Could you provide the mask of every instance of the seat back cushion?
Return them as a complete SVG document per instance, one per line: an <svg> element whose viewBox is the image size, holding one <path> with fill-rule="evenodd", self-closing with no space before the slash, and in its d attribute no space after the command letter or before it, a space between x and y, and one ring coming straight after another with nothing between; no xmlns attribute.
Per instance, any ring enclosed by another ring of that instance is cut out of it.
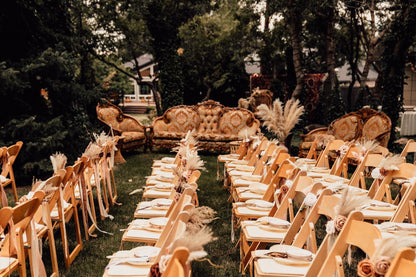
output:
<svg viewBox="0 0 416 277"><path fill-rule="evenodd" d="M230 135L238 135L239 139L243 139L246 135L249 136L254 135L257 131L259 127L259 123L257 119L255 119L253 114L247 110L241 109L236 109L230 108L224 113L220 120L219 125L219 129L221 134Z"/></svg>
<svg viewBox="0 0 416 277"><path fill-rule="evenodd" d="M379 115L375 115L367 120L364 125L362 131L362 137L367 140L380 139L384 141L378 141L383 145L381 146L385 146L385 139L379 138L379 136L391 130L391 123L390 119L386 116ZM388 135L387 141L388 143L389 133Z"/></svg>
<svg viewBox="0 0 416 277"><path fill-rule="evenodd" d="M183 135L190 131L198 128L200 119L195 109L190 106L177 106L169 109L161 116L157 118L153 121L153 128L155 137L161 137L170 136L167 134L179 134Z"/></svg>
<svg viewBox="0 0 416 277"><path fill-rule="evenodd" d="M349 115L347 114L337 119L331 123L328 129L328 134L332 135L337 139L343 140L346 141L350 141L356 138L360 135L360 126L362 126L362 122L359 116L353 115Z"/></svg>
<svg viewBox="0 0 416 277"><path fill-rule="evenodd" d="M144 130L142 126L135 120L131 118L127 117L124 117L122 121L119 123L119 127L122 132L144 132Z"/></svg>
<svg viewBox="0 0 416 277"><path fill-rule="evenodd" d="M200 117L200 122L198 130L198 133L203 134L218 134L219 132L218 127L218 123L223 112L223 107L219 106L210 106L202 105L196 108Z"/></svg>
<svg viewBox="0 0 416 277"><path fill-rule="evenodd" d="M118 119L120 118L120 114L118 110L116 108L109 106L105 107L102 107L98 109L97 110L97 114L98 118L109 126L110 126L115 129L119 129L119 123Z"/></svg>

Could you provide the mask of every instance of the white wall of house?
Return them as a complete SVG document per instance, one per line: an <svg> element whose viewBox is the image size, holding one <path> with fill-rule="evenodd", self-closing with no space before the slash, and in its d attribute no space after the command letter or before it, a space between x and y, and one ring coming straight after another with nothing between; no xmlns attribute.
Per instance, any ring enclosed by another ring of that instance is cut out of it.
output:
<svg viewBox="0 0 416 277"><path fill-rule="evenodd" d="M144 85L138 85L136 81L133 79L130 80L133 82L134 89L133 94L125 94L124 96L124 100L127 101L136 101L149 103L150 102L154 102L153 94L150 88L150 86ZM141 71L142 76L142 80L145 84L146 82L150 83L154 80L155 72L155 64L151 64L151 65L142 68Z"/></svg>

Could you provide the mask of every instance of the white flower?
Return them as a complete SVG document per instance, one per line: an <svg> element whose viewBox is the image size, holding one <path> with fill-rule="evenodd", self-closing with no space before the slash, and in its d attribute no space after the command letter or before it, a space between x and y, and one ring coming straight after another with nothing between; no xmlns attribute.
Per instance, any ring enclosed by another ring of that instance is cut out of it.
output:
<svg viewBox="0 0 416 277"><path fill-rule="evenodd" d="M374 168L371 173L372 178L375 179L383 179L384 177L380 172L380 168Z"/></svg>
<svg viewBox="0 0 416 277"><path fill-rule="evenodd" d="M307 194L304 199L304 204L307 206L311 207L315 204L317 200L317 196L314 194L310 192L308 193Z"/></svg>
<svg viewBox="0 0 416 277"><path fill-rule="evenodd" d="M335 224L333 220L329 221L328 221L326 225L326 230L327 234L331 234L330 235L335 233Z"/></svg>

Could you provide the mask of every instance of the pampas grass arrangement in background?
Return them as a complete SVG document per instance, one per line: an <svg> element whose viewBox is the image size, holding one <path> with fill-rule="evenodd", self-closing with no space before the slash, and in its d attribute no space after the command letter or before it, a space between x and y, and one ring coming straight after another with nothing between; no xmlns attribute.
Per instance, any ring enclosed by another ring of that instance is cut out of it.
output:
<svg viewBox="0 0 416 277"><path fill-rule="evenodd" d="M291 131L300 120L301 115L304 113L304 107L300 105L300 101L293 99L288 100L284 106L282 102L277 98L273 103L272 108L270 108L266 105L262 104L257 107L258 111L257 114L263 122L263 126L267 127L267 130L273 132L277 137L280 142L284 142L289 135Z"/></svg>

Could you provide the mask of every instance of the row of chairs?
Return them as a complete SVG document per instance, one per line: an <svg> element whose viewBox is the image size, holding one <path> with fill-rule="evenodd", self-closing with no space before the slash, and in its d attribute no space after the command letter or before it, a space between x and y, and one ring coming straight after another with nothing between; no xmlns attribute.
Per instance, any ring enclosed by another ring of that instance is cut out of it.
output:
<svg viewBox="0 0 416 277"><path fill-rule="evenodd" d="M103 276L117 276L121 275L134 276L172 276L178 277L183 276L190 276L190 267L188 259L190 249L181 246L177 243L189 229L189 221L198 204L197 195L197 182L200 176L200 169L202 169L202 163L199 159L195 145L196 141L188 134L187 138L183 140L177 150L177 155L173 158L163 158L154 162L152 166L152 174L147 179L142 198L133 214L134 218L124 232L121 240L120 251L112 254ZM130 260L143 258L139 267L129 264ZM167 252L173 253L166 267L163 267ZM126 250L126 248L132 244L133 248Z"/></svg>
<svg viewBox="0 0 416 277"><path fill-rule="evenodd" d="M54 230L59 229L62 242L65 267L69 269L72 263L83 248L82 243L81 224L84 228L85 239L89 240L97 226L97 219L94 202L99 198L100 212L102 220L108 216L110 206L116 204L117 194L113 171L112 152L116 143L116 139L110 137L105 141L90 143L82 157L69 166L65 166L66 158L59 168L55 168L54 174L44 181L38 181L34 183L29 193L17 199L14 209L39 198L41 202L26 220L33 223L28 228L32 225L32 230L21 228L16 234L17 238L23 237L23 248L37 249L41 253L40 247L34 247L30 236L35 236L36 240L48 242L51 262L51 276L59 276L59 268L55 243ZM29 257L31 271L33 276L45 276L45 270L43 269L41 275L33 275L37 268L43 268L42 260L34 260L29 251L25 250L15 253L4 250L0 256L10 259L16 259L20 276L26 276L26 258ZM74 227L75 245L71 250L69 236L69 226ZM0 276L8 276L9 272L16 269L8 265L0 271ZM12 163L8 162L9 172L12 172ZM8 175L14 184L14 174ZM81 211L82 222L80 224L79 211ZM9 232L9 237L13 237L13 233ZM2 208L10 209L5 204ZM12 218L11 225L16 220ZM3 246L1 251L8 248ZM8 241L3 240L3 245ZM18 144L20 149L22 144Z"/></svg>
<svg viewBox="0 0 416 277"><path fill-rule="evenodd" d="M339 217L338 212L349 200L353 208L342 214L343 222L350 224L354 221L366 221L363 226L371 230L379 229L374 224L387 221L391 224L400 224L404 221L414 223L414 201L416 197L416 187L412 178L416 177L416 166L405 162L404 158L416 148L415 142L409 141L398 158L394 157L397 166L371 181L370 171L389 159L393 159L392 154L385 148L366 142L345 143L337 140L328 141L319 155L314 154L313 146L306 160L292 157L282 148L264 138L253 138L251 142L241 144L236 154L218 156L219 161L224 163L224 187L230 191L230 199L233 203L233 231L240 227L240 238L238 242L240 248L242 272L250 269L250 273L259 276L319 276L332 276L337 268L338 275L343 275L342 264L338 261L342 253L335 250L340 248L334 246L334 234L328 234L318 248L315 226L321 215L330 221ZM311 261L303 262L303 266L289 265L290 259L278 257L273 259L265 254L284 252L291 248L300 253L299 249L308 248L315 258ZM336 237L336 242L348 244L347 235L350 229L344 227ZM396 198L392 199L392 188L395 182L401 185ZM265 250L269 245L277 243L276 251ZM363 239L371 244L373 237ZM328 267L328 263L332 265L337 261L336 267ZM337 254L326 256L332 251ZM415 227L411 224L407 228Z"/></svg>

